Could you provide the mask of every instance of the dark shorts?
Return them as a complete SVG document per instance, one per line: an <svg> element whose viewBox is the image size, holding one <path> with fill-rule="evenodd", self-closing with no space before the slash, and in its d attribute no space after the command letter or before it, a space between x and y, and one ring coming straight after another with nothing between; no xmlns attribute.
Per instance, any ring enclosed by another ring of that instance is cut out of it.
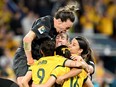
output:
<svg viewBox="0 0 116 87"><path fill-rule="evenodd" d="M0 78L0 87L19 87L16 83L10 80L6 79Z"/></svg>
<svg viewBox="0 0 116 87"><path fill-rule="evenodd" d="M13 62L13 68L16 75L16 77L24 76L26 73L28 69L27 63L27 59L24 51L22 48L18 48L15 54L15 56Z"/></svg>

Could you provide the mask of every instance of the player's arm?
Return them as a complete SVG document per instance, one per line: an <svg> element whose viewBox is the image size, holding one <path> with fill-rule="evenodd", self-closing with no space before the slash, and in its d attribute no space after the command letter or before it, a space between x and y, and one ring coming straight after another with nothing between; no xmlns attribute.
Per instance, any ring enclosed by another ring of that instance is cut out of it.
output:
<svg viewBox="0 0 116 87"><path fill-rule="evenodd" d="M93 74L94 72L94 67L95 67L93 62L92 61L88 61L86 64L85 60L80 56L74 55L71 57L71 59L79 61L82 61L87 67L88 65L88 69L85 69L88 73Z"/></svg>
<svg viewBox="0 0 116 87"><path fill-rule="evenodd" d="M89 80L91 79L87 77L87 79L84 84L83 87L94 87L94 86L91 80Z"/></svg>
<svg viewBox="0 0 116 87"><path fill-rule="evenodd" d="M81 74L82 69L76 68L72 68L71 71L66 74L62 75L63 76L58 76L56 82L56 83L61 84L62 84L62 82L66 79L73 77L79 74L80 72Z"/></svg>
<svg viewBox="0 0 116 87"><path fill-rule="evenodd" d="M77 61L76 59L76 61L70 60L69 59L65 62L64 66L71 67L75 67L79 68L84 69L88 72L88 66L85 62L81 61ZM79 55L79 57L80 57L80 56Z"/></svg>
<svg viewBox="0 0 116 87"><path fill-rule="evenodd" d="M32 52L31 46L32 42L36 35L35 34L33 31L29 31L29 33L27 33L27 34L23 39L24 48L26 56L27 56L27 60L28 64L33 64L34 63L34 59L33 61L31 50Z"/></svg>
<svg viewBox="0 0 116 87"><path fill-rule="evenodd" d="M32 71L28 71L24 77L23 78L22 83L23 87L29 87L28 81L29 82L31 80L32 76Z"/></svg>

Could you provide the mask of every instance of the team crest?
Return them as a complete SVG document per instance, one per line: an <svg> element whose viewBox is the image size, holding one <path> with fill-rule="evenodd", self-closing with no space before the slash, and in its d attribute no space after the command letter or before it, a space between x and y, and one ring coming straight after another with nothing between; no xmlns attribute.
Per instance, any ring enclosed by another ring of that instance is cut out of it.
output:
<svg viewBox="0 0 116 87"><path fill-rule="evenodd" d="M43 34L46 30L44 26L42 26L38 28L38 31L41 33L39 34Z"/></svg>

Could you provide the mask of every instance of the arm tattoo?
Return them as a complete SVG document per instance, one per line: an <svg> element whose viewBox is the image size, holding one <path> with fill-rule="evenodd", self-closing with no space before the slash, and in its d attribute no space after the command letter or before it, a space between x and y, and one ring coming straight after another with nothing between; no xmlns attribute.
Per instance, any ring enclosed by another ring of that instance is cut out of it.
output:
<svg viewBox="0 0 116 87"><path fill-rule="evenodd" d="M24 50L29 51L31 51L31 43L24 42Z"/></svg>

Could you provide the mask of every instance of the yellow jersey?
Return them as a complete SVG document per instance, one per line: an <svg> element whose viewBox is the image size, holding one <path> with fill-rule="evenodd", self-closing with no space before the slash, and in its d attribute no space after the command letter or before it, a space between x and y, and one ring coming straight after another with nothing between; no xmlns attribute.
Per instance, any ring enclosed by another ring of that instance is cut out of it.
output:
<svg viewBox="0 0 116 87"><path fill-rule="evenodd" d="M57 56L53 56L43 57L41 58L37 61L30 67L29 66L29 70L33 71L32 72L32 79L34 84L43 84L47 82L47 81L50 77L51 72L56 68L54 67L57 67L59 65L64 66L65 62L67 59L61 56L55 55Z"/></svg>
<svg viewBox="0 0 116 87"><path fill-rule="evenodd" d="M85 70L81 70L83 71L78 75L74 77L72 77L68 79L66 79L62 86L63 87L82 87L84 82L85 81L87 77L87 72L86 74ZM56 78L59 76L63 75L70 71L70 68L66 67L65 67L60 66L56 68L51 74L51 76L54 76Z"/></svg>

